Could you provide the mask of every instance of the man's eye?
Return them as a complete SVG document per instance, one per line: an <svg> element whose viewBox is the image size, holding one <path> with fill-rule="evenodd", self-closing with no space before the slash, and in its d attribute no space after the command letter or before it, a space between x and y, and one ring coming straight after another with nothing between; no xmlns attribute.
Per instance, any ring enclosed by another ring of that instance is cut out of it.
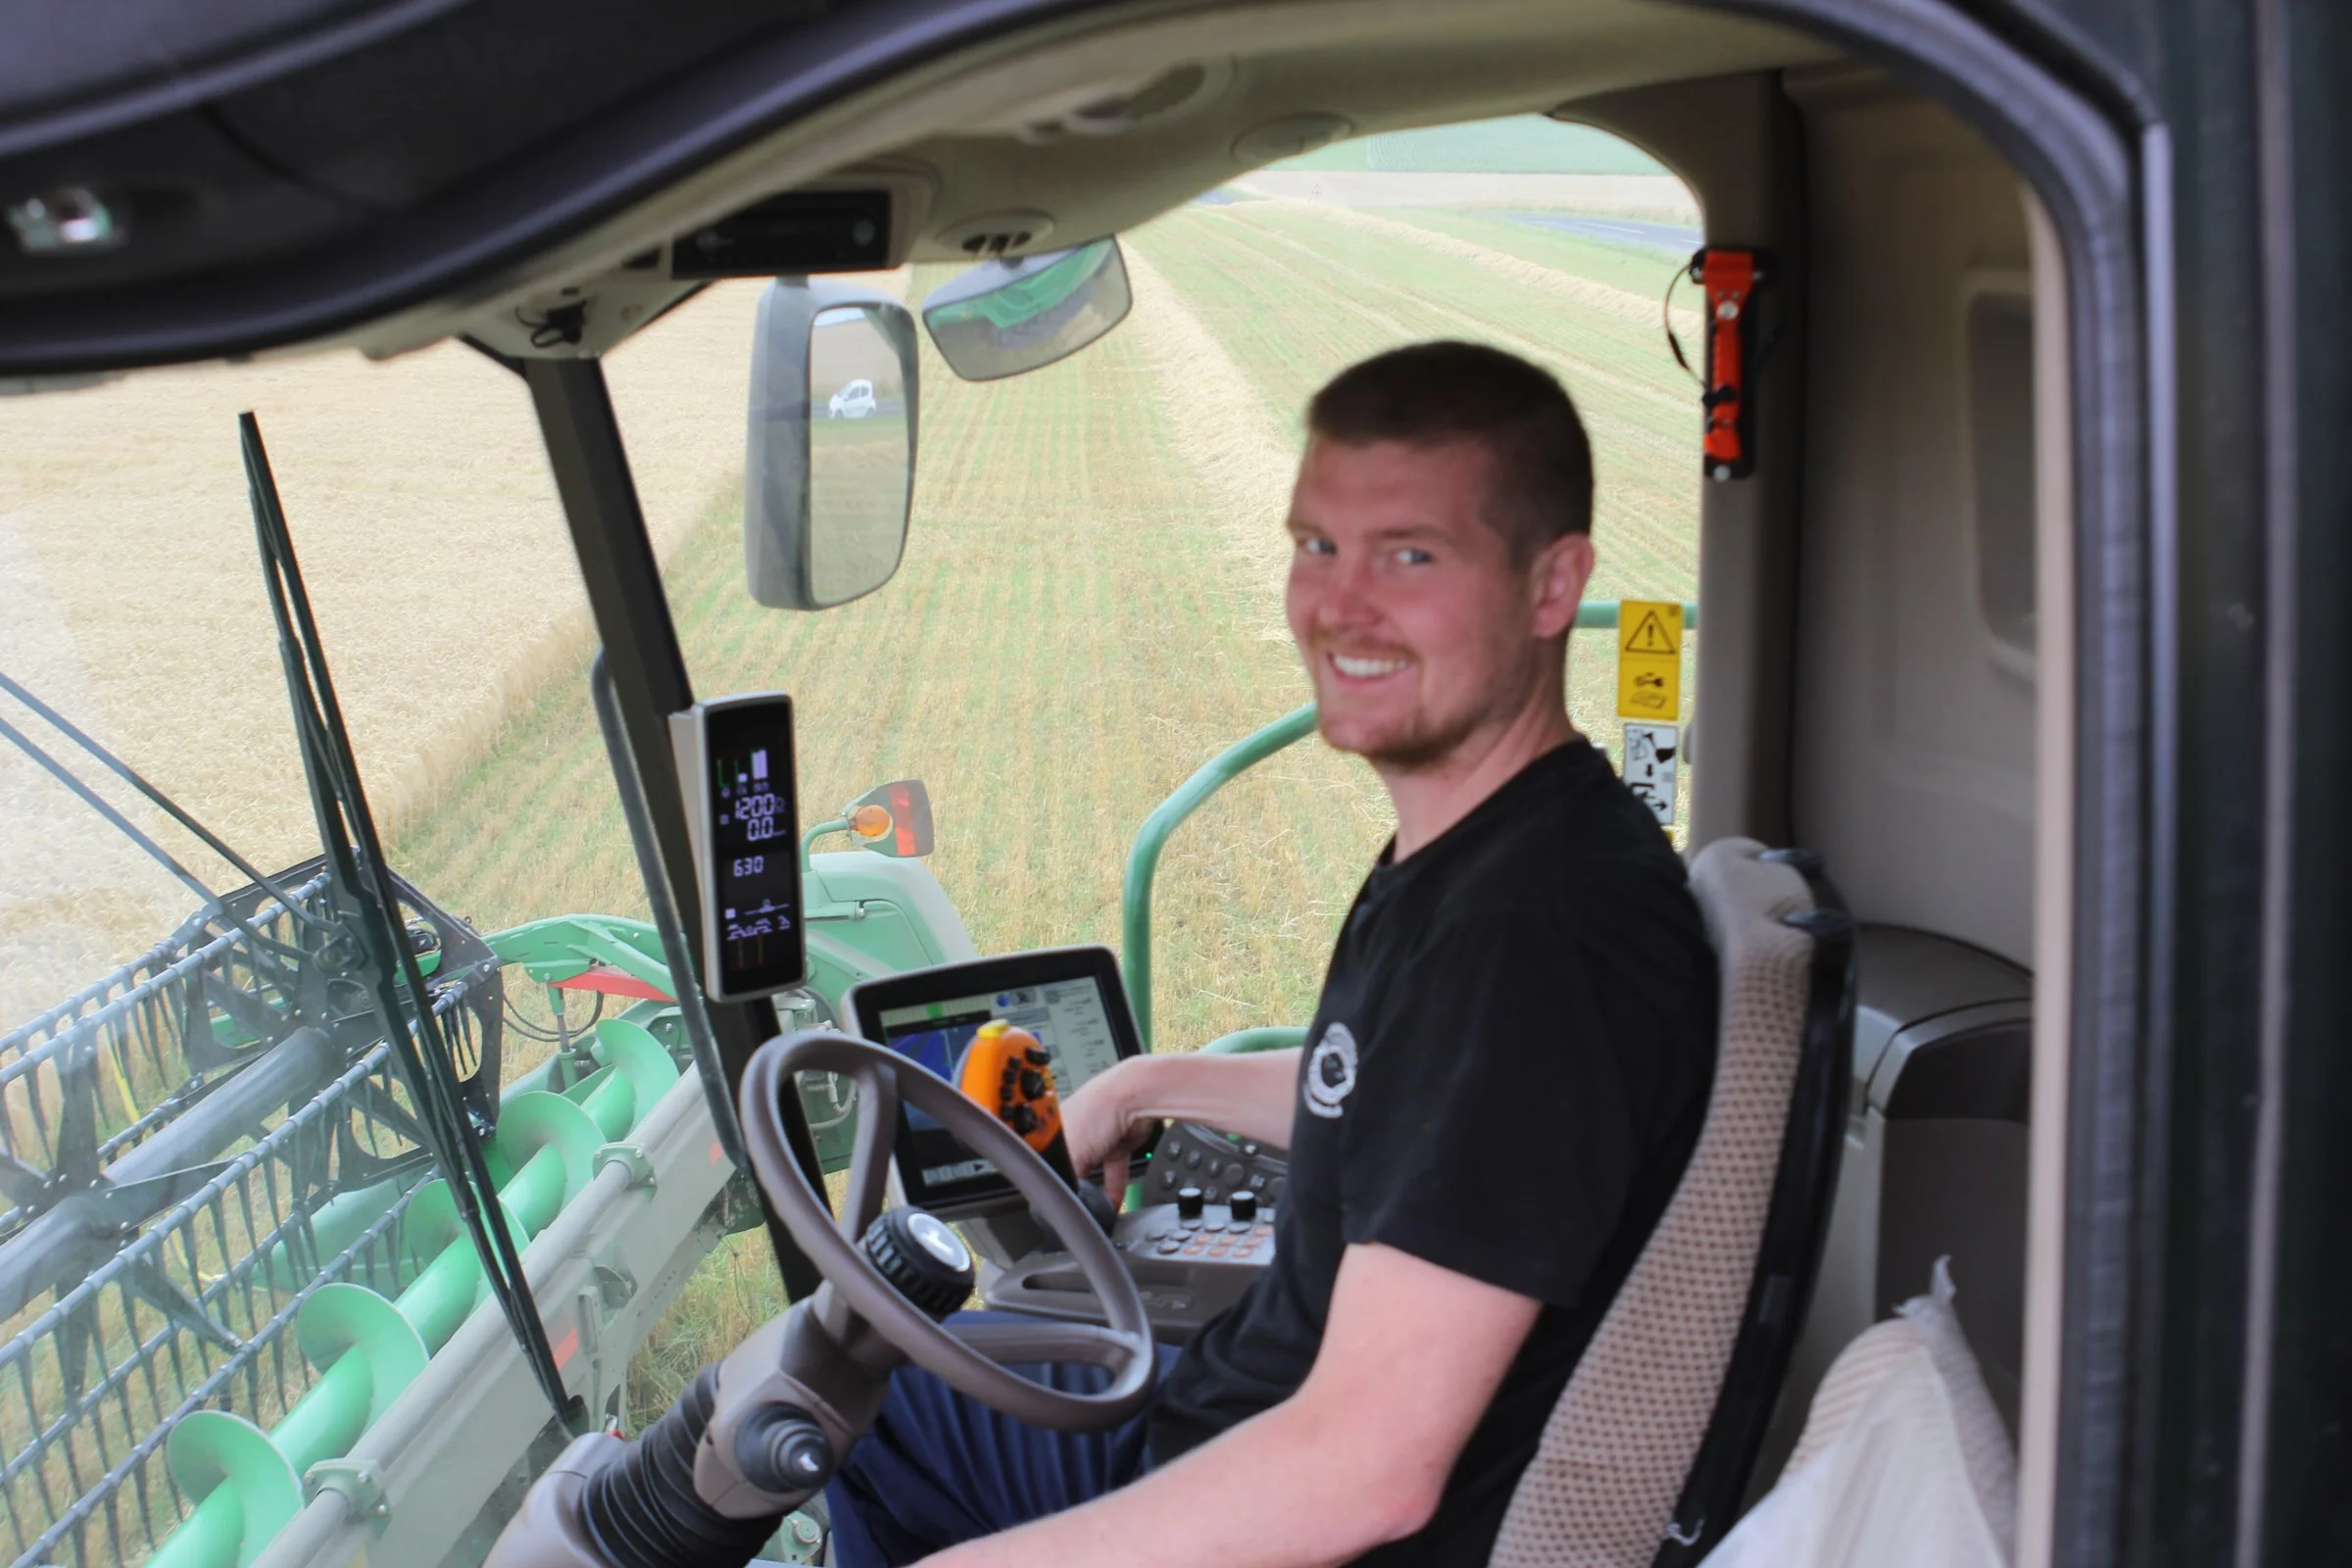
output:
<svg viewBox="0 0 2352 1568"><path fill-rule="evenodd" d="M1327 539L1316 537L1300 537L1296 540L1296 546L1300 552L1311 555L1328 556L1336 554L1336 547Z"/></svg>
<svg viewBox="0 0 2352 1568"><path fill-rule="evenodd" d="M1395 552L1395 558L1400 564L1417 565L1430 564L1434 559L1428 551L1413 547L1403 547Z"/></svg>

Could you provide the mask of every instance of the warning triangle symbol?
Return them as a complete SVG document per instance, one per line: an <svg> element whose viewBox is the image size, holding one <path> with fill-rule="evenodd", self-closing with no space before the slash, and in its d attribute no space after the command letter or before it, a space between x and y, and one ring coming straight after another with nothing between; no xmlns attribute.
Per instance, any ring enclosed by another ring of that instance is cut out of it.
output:
<svg viewBox="0 0 2352 1568"><path fill-rule="evenodd" d="M1621 645L1622 651L1666 654L1671 654L1677 651L1675 642L1671 639L1658 612L1652 610L1646 612Z"/></svg>

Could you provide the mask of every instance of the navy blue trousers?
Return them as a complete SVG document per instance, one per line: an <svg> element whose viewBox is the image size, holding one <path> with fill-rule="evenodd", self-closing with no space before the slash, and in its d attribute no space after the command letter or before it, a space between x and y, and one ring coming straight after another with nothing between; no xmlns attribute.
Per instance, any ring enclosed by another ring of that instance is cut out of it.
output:
<svg viewBox="0 0 2352 1568"><path fill-rule="evenodd" d="M896 1568L963 1542L994 1534L1083 1503L1127 1484L1146 1468L1146 1415L1100 1433L1061 1433L1030 1427L971 1399L927 1371L906 1365L893 1375L883 1409L871 1430L851 1450L826 1493L832 1527L832 1561L840 1568ZM1108 1370L1087 1364L1040 1363L1014 1368L1034 1381L1074 1393L1098 1392L1108 1384ZM1011 1313L958 1313L955 1321L1006 1320ZM1174 1347L1158 1348L1162 1375L1178 1355Z"/></svg>

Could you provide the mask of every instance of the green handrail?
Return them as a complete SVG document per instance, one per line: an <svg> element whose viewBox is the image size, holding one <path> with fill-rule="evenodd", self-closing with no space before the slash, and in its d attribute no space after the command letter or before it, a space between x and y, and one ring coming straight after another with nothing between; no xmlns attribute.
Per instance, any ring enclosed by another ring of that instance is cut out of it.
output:
<svg viewBox="0 0 2352 1568"><path fill-rule="evenodd" d="M1315 727L1316 708L1310 702L1252 733L1203 765L1147 816L1130 850L1122 895L1122 971L1144 1049L1152 1049L1152 982L1151 941L1151 900L1158 859L1171 833L1211 796L1244 771L1301 739ZM1619 624L1620 601L1596 601L1579 605L1575 630L1615 629ZM1696 630L1698 617L1696 603L1683 603L1685 630Z"/></svg>
<svg viewBox="0 0 2352 1568"><path fill-rule="evenodd" d="M1140 1034L1147 1051L1152 1045L1151 894L1159 856L1173 831L1214 793L1239 774L1302 738L1314 729L1316 709L1311 702L1279 718L1219 755L1196 772L1146 818L1129 853L1122 898L1124 977Z"/></svg>

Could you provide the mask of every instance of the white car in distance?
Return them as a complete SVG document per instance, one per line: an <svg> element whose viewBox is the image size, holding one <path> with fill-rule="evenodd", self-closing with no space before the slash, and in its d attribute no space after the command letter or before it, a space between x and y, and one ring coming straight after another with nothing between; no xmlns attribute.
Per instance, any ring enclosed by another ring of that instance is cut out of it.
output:
<svg viewBox="0 0 2352 1568"><path fill-rule="evenodd" d="M830 416L836 418L860 418L876 413L877 401L871 380L858 378L846 383L830 398L828 408Z"/></svg>

